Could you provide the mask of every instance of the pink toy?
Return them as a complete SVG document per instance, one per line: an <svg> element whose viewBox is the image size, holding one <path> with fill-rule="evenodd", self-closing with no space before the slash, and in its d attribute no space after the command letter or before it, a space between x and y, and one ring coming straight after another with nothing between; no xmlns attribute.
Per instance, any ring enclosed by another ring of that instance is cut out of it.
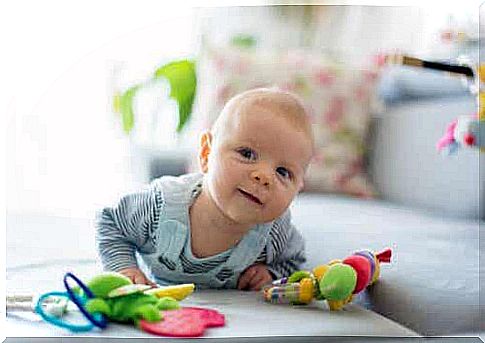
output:
<svg viewBox="0 0 485 343"><path fill-rule="evenodd" d="M485 125L481 124L477 114L469 116L469 115L459 117L451 122L447 127L445 135L437 142L437 151L444 151L449 154L454 153L459 147L470 148L484 146L485 135L485 131L484 127Z"/></svg>
<svg viewBox="0 0 485 343"><path fill-rule="evenodd" d="M180 309L167 311L162 311L163 316L163 320L158 322L151 322L144 320L140 320L139 327L144 331L155 335L177 337L194 337L201 336L205 332L206 328L225 326L225 319L224 315L215 310L195 307L185 307Z"/></svg>
<svg viewBox="0 0 485 343"><path fill-rule="evenodd" d="M457 123L457 119L455 119L447 126L445 134L438 142L436 146L437 150L441 151L445 148L451 148L449 147L454 146L458 143L455 142L454 135L454 131Z"/></svg>

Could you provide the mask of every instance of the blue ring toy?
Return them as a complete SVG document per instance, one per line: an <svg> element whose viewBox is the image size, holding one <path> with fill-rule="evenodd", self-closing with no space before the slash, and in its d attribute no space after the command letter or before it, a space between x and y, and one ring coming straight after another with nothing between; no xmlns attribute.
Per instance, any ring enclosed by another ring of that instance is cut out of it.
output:
<svg viewBox="0 0 485 343"><path fill-rule="evenodd" d="M46 321L57 326L65 328L75 332L80 332L87 331L91 330L94 326L91 322L85 325L78 325L72 324L65 322L54 316L46 314L42 308L42 304L45 299L52 296L64 297L69 299L69 295L65 292L50 292L44 294L40 296L38 300L35 308L35 312L37 313Z"/></svg>
<svg viewBox="0 0 485 343"><path fill-rule="evenodd" d="M94 296L90 289L78 278L72 273L69 272L65 274L63 281L68 294L71 301L75 303L84 316L94 325L102 329L107 327L107 323L106 319L103 315L99 314L95 315L94 316L87 311L84 306L85 300L84 298L79 299L75 293L72 290L68 283L68 278L73 279L84 292L89 299L94 297ZM100 318L98 320L95 316Z"/></svg>

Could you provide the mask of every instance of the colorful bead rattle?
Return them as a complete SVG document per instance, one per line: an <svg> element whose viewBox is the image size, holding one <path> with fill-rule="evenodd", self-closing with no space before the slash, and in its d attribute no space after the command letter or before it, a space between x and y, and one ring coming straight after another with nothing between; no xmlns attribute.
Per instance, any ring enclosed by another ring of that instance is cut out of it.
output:
<svg viewBox="0 0 485 343"><path fill-rule="evenodd" d="M353 295L359 293L378 279L380 274L380 263L389 263L391 256L391 249L387 249L379 253L374 253L368 250L364 250L358 251L343 260L333 260L326 264L315 267L312 272L306 271L298 271L289 276L275 281L269 286L263 288L263 296L265 301L273 303L308 304L314 299L319 300L326 300L330 310L340 310L348 303L352 301Z"/></svg>

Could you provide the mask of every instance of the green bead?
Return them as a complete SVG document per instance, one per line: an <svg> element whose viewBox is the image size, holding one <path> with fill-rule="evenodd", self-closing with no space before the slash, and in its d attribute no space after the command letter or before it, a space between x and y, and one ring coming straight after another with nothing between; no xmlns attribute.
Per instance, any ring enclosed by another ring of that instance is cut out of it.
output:
<svg viewBox="0 0 485 343"><path fill-rule="evenodd" d="M292 283L299 282L301 279L310 277L312 276L310 272L306 271L295 271L288 279L288 283Z"/></svg>
<svg viewBox="0 0 485 343"><path fill-rule="evenodd" d="M321 295L325 297L328 300L344 300L350 296L355 288L357 280L357 275L354 269L348 265L340 263L337 263L330 266L330 267L320 280L319 285Z"/></svg>

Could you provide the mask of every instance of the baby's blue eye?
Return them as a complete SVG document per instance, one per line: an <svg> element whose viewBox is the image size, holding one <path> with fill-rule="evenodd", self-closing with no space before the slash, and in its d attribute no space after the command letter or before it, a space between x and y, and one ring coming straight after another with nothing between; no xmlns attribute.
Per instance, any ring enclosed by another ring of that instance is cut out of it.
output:
<svg viewBox="0 0 485 343"><path fill-rule="evenodd" d="M255 160L256 158L256 154L252 149L248 148L240 148L242 149L238 149L238 153L243 157L248 160Z"/></svg>
<svg viewBox="0 0 485 343"><path fill-rule="evenodd" d="M279 174L285 178L290 178L291 176L291 172L286 169L287 168L282 167L278 167L276 170L278 174Z"/></svg>

